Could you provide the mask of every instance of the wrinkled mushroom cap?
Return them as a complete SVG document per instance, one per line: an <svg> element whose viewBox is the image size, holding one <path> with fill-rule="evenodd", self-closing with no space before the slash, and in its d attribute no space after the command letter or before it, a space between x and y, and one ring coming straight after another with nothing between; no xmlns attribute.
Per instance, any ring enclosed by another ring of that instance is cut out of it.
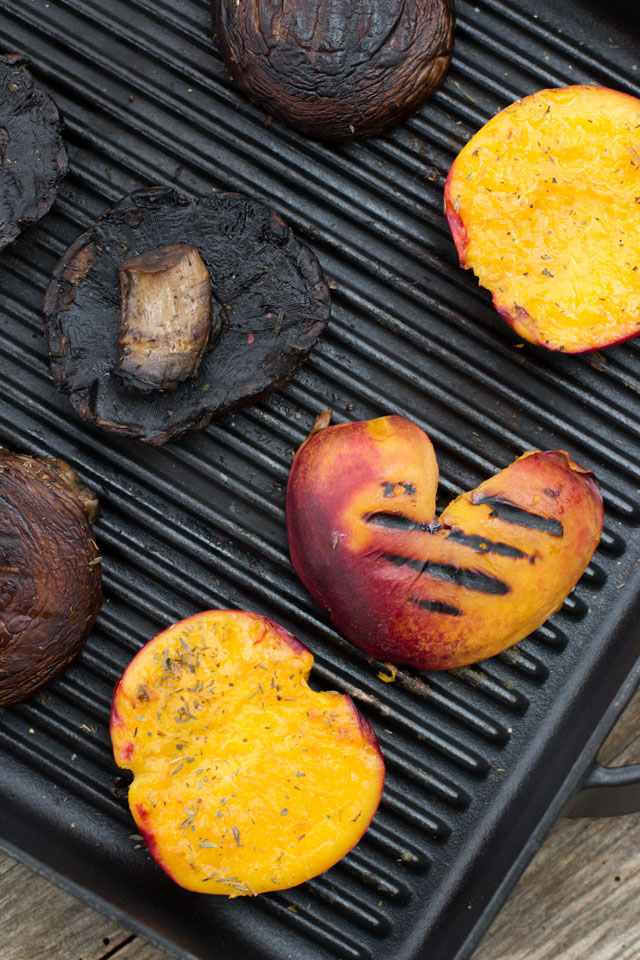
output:
<svg viewBox="0 0 640 960"><path fill-rule="evenodd" d="M16 54L0 55L0 187L0 251L15 240L25 227L38 221L48 212L56 196L59 185L68 169L67 155L62 136L62 124L55 104L52 99L34 84L34 80L27 68L30 59Z"/></svg>
<svg viewBox="0 0 640 960"><path fill-rule="evenodd" d="M317 139L340 140L379 135L413 113L441 84L452 55L454 24L453 0L319 0L290 0L286 3L261 0L212 0L214 36L227 68L242 90L272 116Z"/></svg>
<svg viewBox="0 0 640 960"><path fill-rule="evenodd" d="M10 453L0 448L0 705L7 705L27 698L59 676L81 652L99 610L102 601L100 559L93 536L89 516L95 516L98 504L64 461L40 459Z"/></svg>

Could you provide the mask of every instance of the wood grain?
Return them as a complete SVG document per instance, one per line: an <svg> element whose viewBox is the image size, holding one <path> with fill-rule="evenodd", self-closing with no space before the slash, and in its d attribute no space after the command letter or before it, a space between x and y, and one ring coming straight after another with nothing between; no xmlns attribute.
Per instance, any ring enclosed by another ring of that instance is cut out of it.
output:
<svg viewBox="0 0 640 960"><path fill-rule="evenodd" d="M555 825L546 841L527 869L473 956L473 960L586 960L638 960L640 951L640 814L625 817L599 820L561 820ZM635 696L600 751L600 762L613 765L640 762L640 691Z"/></svg>
<svg viewBox="0 0 640 960"><path fill-rule="evenodd" d="M115 922L78 903L74 898L56 887L30 869L0 852L0 960L98 960L131 936Z"/></svg>
<svg viewBox="0 0 640 960"><path fill-rule="evenodd" d="M615 819L559 821L514 890L475 953L472 960L639 960L640 944L640 814ZM170 955L135 936L76 900L24 866L0 852L0 960L108 960L169 960ZM610 763L640 762L640 691L631 703L601 750L600 761Z"/></svg>

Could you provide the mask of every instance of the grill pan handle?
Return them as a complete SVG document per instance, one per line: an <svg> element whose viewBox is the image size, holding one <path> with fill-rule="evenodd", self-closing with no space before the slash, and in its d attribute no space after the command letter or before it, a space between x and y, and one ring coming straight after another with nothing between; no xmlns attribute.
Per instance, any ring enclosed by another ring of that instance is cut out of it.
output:
<svg viewBox="0 0 640 960"><path fill-rule="evenodd" d="M597 818L621 816L640 812L640 764L629 764L615 767L605 766L593 759L584 777L562 811L563 816L569 818ZM640 690L640 658L638 658L602 720L603 733L594 732L594 739L601 745L607 734L620 718L636 692ZM637 604L634 600L632 612L634 626L638 621Z"/></svg>
<svg viewBox="0 0 640 960"><path fill-rule="evenodd" d="M618 767L606 767L596 762L585 778L580 788L571 798L563 811L564 816L570 818L587 818L612 817L640 812L640 764L626 765Z"/></svg>

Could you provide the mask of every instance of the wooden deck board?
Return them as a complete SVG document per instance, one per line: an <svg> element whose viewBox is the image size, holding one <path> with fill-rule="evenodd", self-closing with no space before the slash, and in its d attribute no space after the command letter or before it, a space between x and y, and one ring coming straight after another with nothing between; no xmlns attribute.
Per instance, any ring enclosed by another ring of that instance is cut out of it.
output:
<svg viewBox="0 0 640 960"><path fill-rule="evenodd" d="M100 960L107 952L126 940L129 934L116 923L87 907L26 867L0 852L0 960L92 960Z"/></svg>
<svg viewBox="0 0 640 960"><path fill-rule="evenodd" d="M640 948L640 814L616 819L563 821L556 824L474 954L475 960L639 960ZM23 865L0 853L0 960L169 960L169 955L83 905ZM640 697L638 693L606 742L600 756L606 763L640 762Z"/></svg>
<svg viewBox="0 0 640 960"><path fill-rule="evenodd" d="M546 841L525 872L475 953L474 960L588 960L638 960L640 951L640 813L620 818L561 820L555 825ZM604 764L640 763L640 690L635 696L602 747L599 757Z"/></svg>

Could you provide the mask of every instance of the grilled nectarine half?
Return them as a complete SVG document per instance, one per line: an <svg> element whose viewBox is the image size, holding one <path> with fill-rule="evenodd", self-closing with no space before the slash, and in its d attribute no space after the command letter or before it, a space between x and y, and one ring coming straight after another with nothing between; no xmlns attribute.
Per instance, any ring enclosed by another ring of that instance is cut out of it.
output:
<svg viewBox="0 0 640 960"><path fill-rule="evenodd" d="M383 660L424 668L449 669L490 657L523 639L556 611L581 576L599 542L603 520L602 498L594 476L577 465L565 451L530 451L476 489L458 496L436 520L435 509L438 469L432 444L423 429L400 416L389 416L374 420L328 426L309 436L294 459L287 490L287 521L291 558L298 575L318 603L329 611L337 629L357 646Z"/></svg>
<svg viewBox="0 0 640 960"><path fill-rule="evenodd" d="M115 690L111 718L111 734L116 763L135 774L129 790L129 807L151 853L171 878L186 889L235 897L292 887L328 869L357 843L377 810L384 782L384 765L373 731L345 694L312 691L306 682L313 662L312 654L286 630L261 615L238 611L206 611L169 627L144 646L127 667Z"/></svg>
<svg viewBox="0 0 640 960"><path fill-rule="evenodd" d="M640 100L617 91L590 85L543 90L516 102L492 118L463 148L451 168L445 187L445 210L462 266L473 269L481 285L491 291L496 309L520 336L549 349L577 353L601 348L638 335L640 326Z"/></svg>

